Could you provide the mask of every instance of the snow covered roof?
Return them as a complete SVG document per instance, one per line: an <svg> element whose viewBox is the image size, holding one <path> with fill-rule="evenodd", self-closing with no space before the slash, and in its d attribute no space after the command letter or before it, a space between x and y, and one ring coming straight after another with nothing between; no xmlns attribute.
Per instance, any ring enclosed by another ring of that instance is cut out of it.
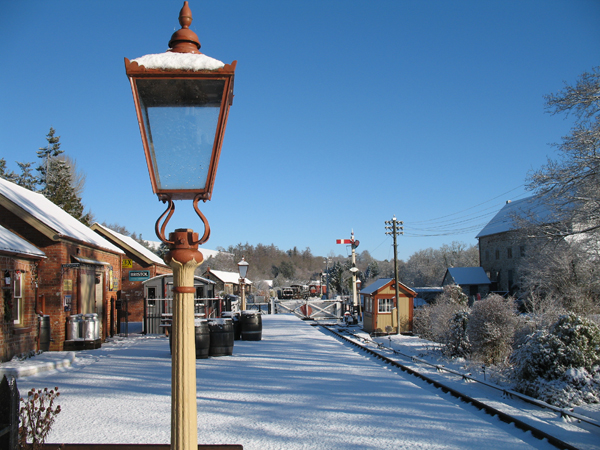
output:
<svg viewBox="0 0 600 450"><path fill-rule="evenodd" d="M239 273L222 271L217 270L209 269L209 272L219 279L225 283L238 284L240 279ZM252 284L252 282L247 278L244 279L245 284Z"/></svg>
<svg viewBox="0 0 600 450"><path fill-rule="evenodd" d="M44 252L0 225L0 252L5 252L23 255L28 255L39 258L44 258L46 257Z"/></svg>
<svg viewBox="0 0 600 450"><path fill-rule="evenodd" d="M515 222L514 217L520 217L524 218L533 217L538 221L547 223L552 220L553 214L551 210L541 197L537 196L534 196L512 202L507 202L504 206L479 233L476 238L502 233L517 229L518 225Z"/></svg>
<svg viewBox="0 0 600 450"><path fill-rule="evenodd" d="M460 286L465 285L482 285L491 283L483 268L481 267L458 267L454 268L448 268L447 272L455 283Z"/></svg>
<svg viewBox="0 0 600 450"><path fill-rule="evenodd" d="M47 234L51 234L51 239L69 238L107 250L114 253L123 254L123 251L99 235L49 200L41 194L29 190L4 179L0 178L0 204L14 213L33 226L44 229Z"/></svg>
<svg viewBox="0 0 600 450"><path fill-rule="evenodd" d="M203 54L181 53L169 52L147 55L131 60L139 65L143 66L147 69L180 70L190 70L194 71L207 70L217 70L222 68L226 65L220 61Z"/></svg>
<svg viewBox="0 0 600 450"><path fill-rule="evenodd" d="M394 280L393 278L380 278L361 290L359 294L367 295L371 295L373 294ZM405 290L409 293L416 294L412 289L402 283L399 283L401 290Z"/></svg>
<svg viewBox="0 0 600 450"><path fill-rule="evenodd" d="M117 241L116 245L137 255L148 263L151 264L158 264L163 266L167 266L163 259L130 237L117 232L95 222L91 227L91 229L113 241Z"/></svg>

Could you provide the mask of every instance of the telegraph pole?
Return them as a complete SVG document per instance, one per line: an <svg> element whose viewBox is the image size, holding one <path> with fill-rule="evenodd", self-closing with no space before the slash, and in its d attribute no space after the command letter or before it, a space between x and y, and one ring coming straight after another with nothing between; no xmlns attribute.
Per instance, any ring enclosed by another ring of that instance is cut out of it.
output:
<svg viewBox="0 0 600 450"><path fill-rule="evenodd" d="M396 219L395 214L391 221L385 221L385 229L387 230L385 234L393 236L394 256L394 269L395 291L395 295L397 314L397 334L400 335L400 323L401 315L399 305L399 293L398 270L397 245L397 237L399 234L403 234L403 222Z"/></svg>

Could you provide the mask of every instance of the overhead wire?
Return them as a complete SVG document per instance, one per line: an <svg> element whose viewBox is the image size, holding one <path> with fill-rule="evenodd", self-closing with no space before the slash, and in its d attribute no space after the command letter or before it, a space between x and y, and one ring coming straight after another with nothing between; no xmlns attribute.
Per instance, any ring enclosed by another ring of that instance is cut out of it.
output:
<svg viewBox="0 0 600 450"><path fill-rule="evenodd" d="M460 235L474 232L483 229L498 212L502 204L495 203L481 210L480 207L496 200L524 187L524 185L520 185L490 199L459 211L431 219L416 221L404 221L404 235L407 237L430 237ZM518 194L515 199L519 199L527 195L527 193ZM471 213L465 215L464 212L475 210Z"/></svg>

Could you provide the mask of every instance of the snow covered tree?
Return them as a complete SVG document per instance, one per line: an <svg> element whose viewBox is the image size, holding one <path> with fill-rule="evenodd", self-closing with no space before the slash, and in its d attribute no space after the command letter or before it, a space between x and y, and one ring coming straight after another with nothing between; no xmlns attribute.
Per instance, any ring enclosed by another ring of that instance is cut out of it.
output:
<svg viewBox="0 0 600 450"><path fill-rule="evenodd" d="M467 319L469 310L468 305L468 297L464 294L459 286L453 285L444 286L443 293L438 296L434 304L425 306L416 311L413 322L415 328L415 332L424 338L443 344L445 348L443 352L449 356L465 356L468 345L462 340L461 333L457 327L464 325Z"/></svg>
<svg viewBox="0 0 600 450"><path fill-rule="evenodd" d="M447 339L446 338L444 353L450 357L468 357L471 353L471 345L467 331L470 314L469 311L463 310L459 310L450 318Z"/></svg>
<svg viewBox="0 0 600 450"><path fill-rule="evenodd" d="M529 188L542 196L555 213L556 219L550 223L538 223L537 233L553 238L577 234L600 234L600 75L600 67L594 67L592 71L583 73L574 85L565 84L564 89L555 94L546 95L546 109L551 114L565 113L575 115L575 122L569 135L563 137L561 143L555 145L560 153L558 161L549 159L546 165L529 175Z"/></svg>
<svg viewBox="0 0 600 450"><path fill-rule="evenodd" d="M563 316L548 329L542 329L529 336L525 343L515 350L511 358L514 363L514 375L517 390L526 394L562 407L566 407L583 403L593 403L600 402L600 327L586 319L571 313Z"/></svg>
<svg viewBox="0 0 600 450"><path fill-rule="evenodd" d="M526 310L534 306L538 309L542 308L553 314L558 308L567 311L571 311L579 315L586 316L600 313L600 271L597 266L600 259L600 250L596 242L590 242L587 236L579 236L547 243L538 247L523 259L521 266L521 287L526 301L524 306Z"/></svg>
<svg viewBox="0 0 600 450"><path fill-rule="evenodd" d="M472 349L473 357L487 364L498 364L506 361L511 354L515 335L518 325L518 318L513 298L505 298L496 294L491 294L481 301L476 301L472 308L467 327L467 333Z"/></svg>

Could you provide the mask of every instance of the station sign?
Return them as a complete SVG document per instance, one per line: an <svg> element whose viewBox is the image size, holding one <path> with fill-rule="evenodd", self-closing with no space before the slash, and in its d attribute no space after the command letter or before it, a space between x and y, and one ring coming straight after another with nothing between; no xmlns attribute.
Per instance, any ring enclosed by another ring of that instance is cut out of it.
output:
<svg viewBox="0 0 600 450"><path fill-rule="evenodd" d="M129 271L129 281L142 281L146 280L150 278L150 271L146 270L131 270L133 271Z"/></svg>

